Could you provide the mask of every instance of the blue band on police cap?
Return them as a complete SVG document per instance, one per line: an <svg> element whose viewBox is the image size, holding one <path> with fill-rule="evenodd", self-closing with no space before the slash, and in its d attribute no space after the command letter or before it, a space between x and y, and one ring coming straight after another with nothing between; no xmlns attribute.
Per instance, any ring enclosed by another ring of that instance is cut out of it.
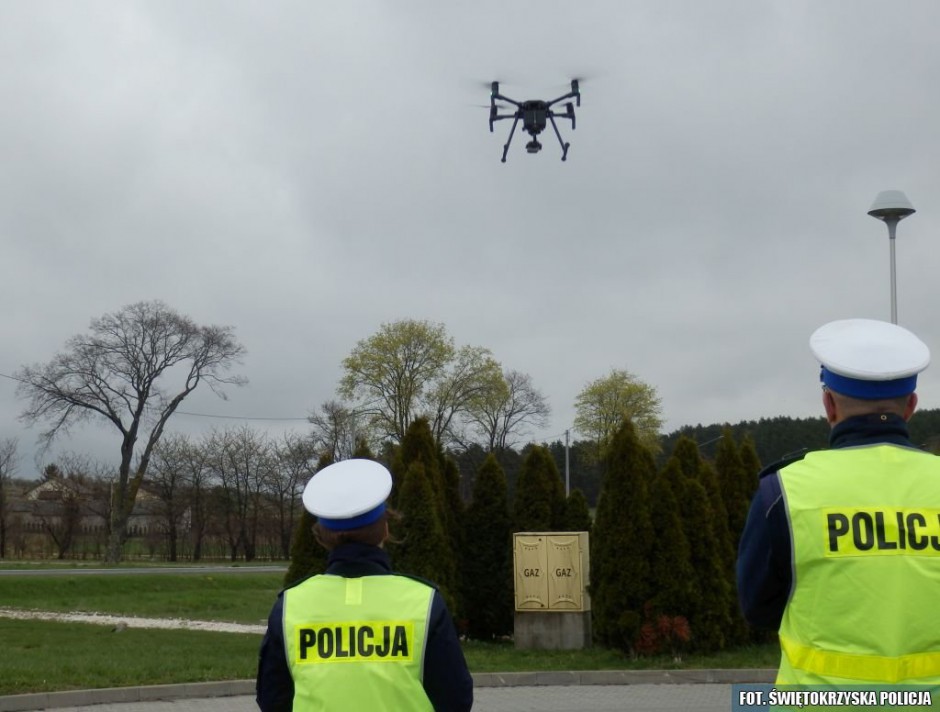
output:
<svg viewBox="0 0 940 712"><path fill-rule="evenodd" d="M322 526L332 530L345 531L362 527L373 523L378 520L385 511L386 507L384 501L378 507L351 518L345 519L332 519L324 517L319 517L318 521Z"/></svg>
<svg viewBox="0 0 940 712"><path fill-rule="evenodd" d="M875 400L895 398L912 394L916 388L917 375L884 381L865 380L839 375L827 369L823 365L820 378L826 387L838 393L851 397L868 400Z"/></svg>

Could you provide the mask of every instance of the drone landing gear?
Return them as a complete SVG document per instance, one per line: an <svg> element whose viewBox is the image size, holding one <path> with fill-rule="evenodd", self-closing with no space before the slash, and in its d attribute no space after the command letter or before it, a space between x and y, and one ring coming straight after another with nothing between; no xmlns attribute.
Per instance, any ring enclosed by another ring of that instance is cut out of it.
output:
<svg viewBox="0 0 940 712"><path fill-rule="evenodd" d="M562 155L561 160L566 161L567 152L570 145L570 143L564 142L561 137L560 133L558 129L553 115L549 113L548 117L551 123L557 137L562 148Z"/></svg>
<svg viewBox="0 0 940 712"><path fill-rule="evenodd" d="M517 115L511 128L511 130L507 142L504 146L502 155L501 162L505 163L507 159L507 153L513 137L513 135L519 120ZM492 130L492 123L491 125L491 132Z"/></svg>

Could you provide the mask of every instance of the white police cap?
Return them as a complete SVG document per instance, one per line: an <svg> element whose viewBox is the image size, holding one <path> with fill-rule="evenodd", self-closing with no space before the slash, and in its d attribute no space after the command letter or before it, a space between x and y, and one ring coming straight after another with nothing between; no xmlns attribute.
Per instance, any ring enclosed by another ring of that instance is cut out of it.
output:
<svg viewBox="0 0 940 712"><path fill-rule="evenodd" d="M913 333L895 324L871 319L847 319L828 323L816 330L810 338L810 348L821 365L821 379L825 386L836 392L852 397L871 400L899 397L912 393L916 387L917 375L930 364L929 348Z"/></svg>
<svg viewBox="0 0 940 712"><path fill-rule="evenodd" d="M368 525L379 519L385 510L385 502L392 490L392 478L388 470L378 462L365 459L349 459L330 465L316 473L306 485L302 498L305 509L317 518L322 526L336 530L349 530Z"/></svg>

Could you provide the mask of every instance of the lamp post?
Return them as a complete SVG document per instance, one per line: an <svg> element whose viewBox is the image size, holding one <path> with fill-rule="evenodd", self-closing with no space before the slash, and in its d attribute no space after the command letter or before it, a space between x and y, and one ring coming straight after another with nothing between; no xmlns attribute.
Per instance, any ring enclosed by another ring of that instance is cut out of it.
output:
<svg viewBox="0 0 940 712"><path fill-rule="evenodd" d="M903 192L895 190L887 190L879 193L867 214L887 223L889 235L890 259L891 320L893 324L897 324L896 272L895 253L895 235L897 223L901 220L915 212L915 210Z"/></svg>

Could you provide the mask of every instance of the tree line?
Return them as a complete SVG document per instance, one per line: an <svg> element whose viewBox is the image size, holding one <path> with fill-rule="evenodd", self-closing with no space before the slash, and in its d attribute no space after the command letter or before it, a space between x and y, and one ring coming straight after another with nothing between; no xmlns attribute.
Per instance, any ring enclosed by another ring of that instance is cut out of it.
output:
<svg viewBox="0 0 940 712"><path fill-rule="evenodd" d="M207 541L222 543L230 558L292 557L287 582L323 568L323 554L310 544L310 518L299 506L299 491L315 469L326 463L356 455L385 461L394 475L392 505L403 514L390 547L399 569L437 581L468 634L484 638L507 634L511 613L510 534L515 531L592 530L590 587L596 635L603 643L636 654L668 649L718 650L749 636L735 610L733 572L734 553L761 462L827 444L824 420L781 418L732 425L695 426L661 437L662 412L656 390L620 368L588 383L576 399L575 429L582 437L570 449L556 443L515 448L532 428L544 426L551 409L528 375L502 366L485 347L457 346L442 324L411 320L389 323L358 343L345 360L337 396L310 413L310 433L273 443L247 427L213 432L197 442L165 433L169 420L186 397L202 383L224 397L222 387L246 382L228 373L244 353L231 327L199 326L160 302L140 302L92 321L89 334L75 336L48 363L23 367L17 374L27 422L47 422L46 441L85 419L109 423L120 435L118 464L97 474L46 468L44 475L64 508L42 524L62 555L72 544L63 527L78 526L89 513L103 521L105 560L119 562L134 531L131 521L145 493L165 543L164 556L175 560L183 541L193 559L201 557ZM11 517L9 446L0 449L0 556L9 537ZM933 448L940 420L927 414L913 419L912 436ZM560 470L562 461L571 462L571 490L567 497Z"/></svg>
<svg viewBox="0 0 940 712"><path fill-rule="evenodd" d="M134 303L91 321L88 333L75 335L46 363L22 366L16 373L17 393L26 403L21 415L26 422L47 424L40 438L46 445L75 425L89 420L109 425L116 434L119 456L110 486L107 562L121 561L136 500L169 422L185 399L202 384L224 399L226 386L244 386L246 378L229 373L246 353L230 326L200 325L159 301ZM478 442L492 452L511 448L530 428L545 426L551 408L528 374L501 366L486 347L456 344L443 324L407 319L381 325L375 334L358 342L342 363L343 375L337 387L337 398L324 403L309 416L316 450L334 459L346 457L361 443L379 449L398 445L416 417L426 420L436 443L457 448ZM611 375L588 384L577 400L577 425L599 443L608 437L613 417L630 416L653 440L661 419L655 390L625 371L612 370Z"/></svg>
<svg viewBox="0 0 940 712"><path fill-rule="evenodd" d="M276 440L246 426L213 431L197 439L178 434L167 435L154 447L147 477L138 488L124 544L139 554L170 561L225 557L231 560L288 559L291 539L301 507L299 493L314 471L314 452L309 438L290 432ZM11 474L0 478L0 556L33 556L46 550L46 541L51 542L52 556L105 558L111 537L116 477L115 469L77 456L67 456L61 463L46 465L38 481L14 481Z"/></svg>
<svg viewBox="0 0 940 712"><path fill-rule="evenodd" d="M623 421L599 456L603 476L594 519L582 491L573 488L567 496L551 448L537 444L524 448L513 493L494 452L487 453L476 472L468 501L459 495L460 471L455 459L435 440L430 422L416 417L409 426L401 442L388 452L394 484L390 502L401 518L394 520L389 550L397 570L437 582L462 630L472 638L491 639L513 634L512 533L536 531L590 531L590 588L595 636L602 643L634 655L685 650L714 651L745 642L752 636L738 613L734 582L734 556L760 468L753 441L746 437L738 444L727 427L712 460L706 460L693 440L681 437L663 467L657 467L653 451L644 445L630 421ZM309 516L299 522L285 585L325 570L325 554L314 545L310 531L313 521Z"/></svg>

